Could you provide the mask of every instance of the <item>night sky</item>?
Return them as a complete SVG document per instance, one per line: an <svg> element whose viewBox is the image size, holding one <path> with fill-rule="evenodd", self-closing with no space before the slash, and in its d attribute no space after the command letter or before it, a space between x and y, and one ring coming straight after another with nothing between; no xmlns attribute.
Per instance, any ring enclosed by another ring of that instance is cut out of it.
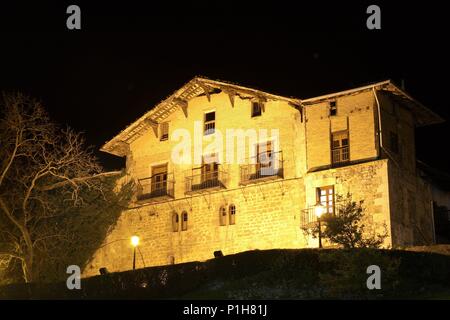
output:
<svg viewBox="0 0 450 320"><path fill-rule="evenodd" d="M229 2L188 8L147 7L136 3L93 7L84 2L74 1L82 9L82 31L65 30L65 6L61 3L54 7L49 4L32 7L0 5L0 91L21 91L42 100L53 119L57 122L85 132L88 144L98 147L197 74L213 79L224 80L282 95L304 98L351 88L390 78L399 84L404 80L407 92L445 119L450 119L448 97L449 53L445 11L441 3L423 5L401 2L395 7L381 4L382 14L382 30L368 31L365 22L368 16L363 3L341 7L318 4L313 7L297 7L257 5L243 7L242 4ZM450 134L449 123L417 130L417 157L433 166L450 172L450 164L446 151ZM106 169L116 169L125 165L120 158L97 152Z"/></svg>

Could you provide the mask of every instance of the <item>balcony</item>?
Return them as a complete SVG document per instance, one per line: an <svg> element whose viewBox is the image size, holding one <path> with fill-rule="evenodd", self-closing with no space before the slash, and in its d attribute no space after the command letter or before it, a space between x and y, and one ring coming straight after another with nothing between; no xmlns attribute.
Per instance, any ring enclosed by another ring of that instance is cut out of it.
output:
<svg viewBox="0 0 450 320"><path fill-rule="evenodd" d="M280 178L284 177L282 152L280 151L278 152L271 152L271 156L268 156L261 154L257 156L247 159L247 164L240 165L240 184L244 184L243 185L263 180L267 180Z"/></svg>
<svg viewBox="0 0 450 320"><path fill-rule="evenodd" d="M331 150L332 152L332 163L335 167L336 166L342 165L348 163L350 159L349 148L348 146L344 146L344 147L335 148Z"/></svg>
<svg viewBox="0 0 450 320"><path fill-rule="evenodd" d="M227 172L223 171L219 167L215 170L205 171L204 167L199 167L188 171L185 180L185 193L200 192L206 190L213 189L217 189L226 188L226 183L228 176Z"/></svg>
<svg viewBox="0 0 450 320"><path fill-rule="evenodd" d="M302 229L303 228L309 228L314 226L317 222L317 217L315 213L315 206L311 206L303 210L300 219ZM322 219L325 219L331 215L334 215L339 214L340 210L345 206L341 203L335 203L332 208L332 212L327 212L322 215Z"/></svg>
<svg viewBox="0 0 450 320"><path fill-rule="evenodd" d="M174 194L174 182L172 174L165 174L157 174L148 178L138 179L138 184L137 201L155 201L173 198Z"/></svg>

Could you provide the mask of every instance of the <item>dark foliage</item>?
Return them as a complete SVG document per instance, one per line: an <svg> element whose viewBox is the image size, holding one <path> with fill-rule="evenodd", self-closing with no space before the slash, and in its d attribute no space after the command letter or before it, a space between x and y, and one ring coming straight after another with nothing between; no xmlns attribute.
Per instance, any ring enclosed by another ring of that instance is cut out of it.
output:
<svg viewBox="0 0 450 320"><path fill-rule="evenodd" d="M65 283L12 285L1 288L0 298L13 299L20 298L31 299L152 299L193 298L244 299L278 298L293 299L332 298L376 299L399 298L416 298L419 294L423 296L439 290L448 293L450 289L450 256L436 254L405 251L370 249L327 250L307 249L283 250L251 251L210 260L203 263L197 262L141 269L134 271L107 274L82 280L82 290L68 290ZM366 270L368 266L374 264L380 266L382 273L382 290L368 290L366 286L367 275Z"/></svg>

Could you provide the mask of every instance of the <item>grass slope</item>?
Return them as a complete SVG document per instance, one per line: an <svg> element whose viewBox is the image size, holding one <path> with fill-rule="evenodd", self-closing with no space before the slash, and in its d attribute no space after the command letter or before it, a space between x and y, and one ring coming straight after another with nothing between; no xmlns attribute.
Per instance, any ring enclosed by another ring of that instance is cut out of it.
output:
<svg viewBox="0 0 450 320"><path fill-rule="evenodd" d="M436 253L392 250L355 249L351 250L333 249L297 249L293 250L280 250L250 251L201 262L196 262L142 269L82 279L82 290L68 290L65 283L18 285L12 285L0 288L0 298L8 299L202 299L406 299L424 298L429 299L450 299L450 256ZM366 283L369 276L366 272L369 265L378 265L381 270L381 290L368 290Z"/></svg>

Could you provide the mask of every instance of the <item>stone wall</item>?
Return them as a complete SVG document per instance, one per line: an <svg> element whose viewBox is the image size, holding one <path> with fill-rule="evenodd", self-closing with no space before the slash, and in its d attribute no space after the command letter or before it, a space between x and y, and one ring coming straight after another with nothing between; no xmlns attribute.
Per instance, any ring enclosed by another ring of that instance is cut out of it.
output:
<svg viewBox="0 0 450 320"><path fill-rule="evenodd" d="M101 267L107 267L109 271L119 271L132 269L132 249L129 238L133 235L138 235L141 240L137 257L137 267L164 265L169 264L172 259L177 263L192 261L200 261L213 258L214 251L221 250L225 255L255 249L290 248L300 248L306 245L305 239L300 227L300 213L304 206L304 179L290 179L273 181L250 185L241 188L202 194L153 205L144 206L123 212L117 225L107 238L103 247L99 249L84 271L84 276L95 275ZM219 219L219 210L222 205L228 208L230 204L236 205L236 224L232 225L220 226ZM185 210L188 214L188 230L175 232L172 228L172 212L180 213Z"/></svg>
<svg viewBox="0 0 450 320"><path fill-rule="evenodd" d="M310 103L306 108L306 127L305 131L306 139L307 165L309 171L329 167L331 164L331 154L330 150L331 142L331 133L348 129L349 134L350 156L350 161L355 162L376 158L378 154L377 147L376 127L374 97L372 91L368 91L352 95L341 97L332 100L336 101L337 109L337 113L334 117L329 115L329 100Z"/></svg>
<svg viewBox="0 0 450 320"><path fill-rule="evenodd" d="M343 195L350 191L355 201L363 200L366 216L367 232L382 232L384 223L390 231L388 176L388 160L380 160L361 164L310 173L303 178L268 181L239 188L195 195L158 204L147 205L124 211L117 225L105 241L105 245L96 254L84 272L85 276L97 274L100 267L106 267L111 271L120 271L130 269L132 262L132 250L130 239L132 235L140 235L141 241L137 258L137 267L162 265L192 261L200 261L213 258L213 252L220 249L225 255L255 249L317 247L317 239L306 237L301 229L301 216L307 207L315 204L315 191L317 187L334 184L336 193ZM228 208L233 203L236 207L236 224L221 226L219 220L219 210L221 206ZM188 231L173 232L172 217L173 212L181 214L184 210L188 213ZM392 245L390 236L385 243L386 248Z"/></svg>
<svg viewBox="0 0 450 320"><path fill-rule="evenodd" d="M392 163L389 167L389 181L390 197L391 219L393 239L393 247L399 247L417 245L428 245L433 243L433 238L432 198L430 185L420 178L407 172L396 164Z"/></svg>
<svg viewBox="0 0 450 320"><path fill-rule="evenodd" d="M351 193L353 201L359 202L360 200L364 201L363 205L365 214L365 222L367 234L384 233L385 225L389 235L384 244L385 247L391 247L389 198L388 181L388 160L384 159L355 165L310 173L305 178L306 202L310 207L316 203L316 188L326 186L334 185L335 194L344 196L348 193ZM317 241L310 238L311 246L315 246Z"/></svg>

